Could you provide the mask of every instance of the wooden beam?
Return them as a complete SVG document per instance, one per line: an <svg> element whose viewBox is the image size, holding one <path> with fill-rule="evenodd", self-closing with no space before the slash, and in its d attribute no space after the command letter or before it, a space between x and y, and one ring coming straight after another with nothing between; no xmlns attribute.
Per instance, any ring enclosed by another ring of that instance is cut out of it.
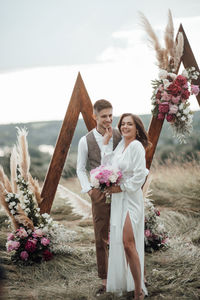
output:
<svg viewBox="0 0 200 300"><path fill-rule="evenodd" d="M91 116L92 104L87 92L81 76L79 72L68 107L60 132L50 164L44 183L42 191L41 196L43 200L40 205L40 213L46 213L44 212L50 213L53 202L57 188L62 172L68 152L73 136L78 120L79 115L81 111L83 111L83 115L86 122L88 128L93 128L95 125L95 123ZM90 112L86 119L85 112L88 108Z"/></svg>
<svg viewBox="0 0 200 300"><path fill-rule="evenodd" d="M182 24L180 24L179 31L180 32L182 32L184 39L184 50L183 54L182 59L181 59L185 68L188 68L194 66L196 70L196 71L200 72L199 68L192 50L186 35L184 30ZM197 80L193 80L192 83L200 86L200 75ZM200 106L200 92L196 98Z"/></svg>

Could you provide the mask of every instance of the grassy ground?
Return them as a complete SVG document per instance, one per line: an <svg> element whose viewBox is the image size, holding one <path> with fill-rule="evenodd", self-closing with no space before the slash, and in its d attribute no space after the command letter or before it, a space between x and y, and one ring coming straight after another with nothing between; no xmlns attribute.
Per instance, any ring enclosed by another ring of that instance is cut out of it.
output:
<svg viewBox="0 0 200 300"><path fill-rule="evenodd" d="M146 264L149 296L147 299L153 300L162 299L174 300L175 299L200 299L200 222L200 166L189 162L187 165L173 164L169 162L167 166L156 167L152 170L153 178L151 186L152 190L152 199L155 199L154 204L160 208L161 212L161 217L169 234L171 247L166 251L161 251L146 255ZM5 216L2 211L0 215L0 260L6 271L7 278L4 283L4 300L10 299L14 300L23 299L48 300L52 299L89 300L96 299L94 293L100 282L97 276L93 228L91 220L82 220L77 216L73 216L70 209L65 202L57 196L54 202L52 213L53 218L61 223L68 228L76 232L74 241L69 244L74 250L72 254L68 255L59 254L51 261L30 267L25 267L21 268L10 263L10 255L6 253L5 248L6 237L8 230L4 222ZM62 183L75 192L79 193L80 189L77 179L71 179ZM106 294L97 298L102 300L109 299L107 300L121 299L119 300L131 299L131 295L124 295L119 298L111 294Z"/></svg>

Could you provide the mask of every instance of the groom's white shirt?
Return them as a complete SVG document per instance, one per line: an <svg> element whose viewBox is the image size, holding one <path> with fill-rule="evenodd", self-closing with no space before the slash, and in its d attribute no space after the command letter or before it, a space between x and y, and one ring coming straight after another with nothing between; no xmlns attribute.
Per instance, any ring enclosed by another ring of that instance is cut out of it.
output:
<svg viewBox="0 0 200 300"><path fill-rule="evenodd" d="M81 192L84 193L88 192L91 188L91 184L90 183L87 175L86 166L88 158L88 147L87 143L86 136L83 136L80 140L78 146L77 166L77 175L80 182L82 188ZM100 149L100 151L102 151L103 143L103 137L94 127L93 132L94 136L98 145ZM113 136L109 141L108 147L111 152L113 149Z"/></svg>

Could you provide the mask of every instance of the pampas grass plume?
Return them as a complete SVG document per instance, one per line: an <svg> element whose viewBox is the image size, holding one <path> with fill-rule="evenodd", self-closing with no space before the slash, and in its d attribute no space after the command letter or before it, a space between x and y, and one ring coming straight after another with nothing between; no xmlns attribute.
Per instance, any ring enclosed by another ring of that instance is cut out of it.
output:
<svg viewBox="0 0 200 300"><path fill-rule="evenodd" d="M30 165L30 157L28 153L28 145L26 137L27 137L27 133L28 133L26 129L21 129L17 127L18 135L18 143L17 148L19 161L19 165L22 177L27 181L28 180L28 176Z"/></svg>

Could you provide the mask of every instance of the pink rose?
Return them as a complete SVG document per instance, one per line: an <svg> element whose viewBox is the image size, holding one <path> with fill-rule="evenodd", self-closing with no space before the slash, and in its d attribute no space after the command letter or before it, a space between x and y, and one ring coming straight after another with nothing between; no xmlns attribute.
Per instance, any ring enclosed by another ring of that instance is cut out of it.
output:
<svg viewBox="0 0 200 300"><path fill-rule="evenodd" d="M169 114L176 114L178 110L178 106L176 105L170 105L169 112Z"/></svg>
<svg viewBox="0 0 200 300"><path fill-rule="evenodd" d="M45 246L47 246L50 242L50 240L44 237L41 239L41 244Z"/></svg>
<svg viewBox="0 0 200 300"><path fill-rule="evenodd" d="M41 229L37 229L33 232L32 236L33 234L33 237L37 238L38 237L42 237L43 235L43 231Z"/></svg>
<svg viewBox="0 0 200 300"><path fill-rule="evenodd" d="M14 235L13 233L9 233L7 237L7 239L8 241L13 240L15 236Z"/></svg>
<svg viewBox="0 0 200 300"><path fill-rule="evenodd" d="M20 242L10 240L10 242L9 240L6 244L7 251L10 252L14 250L17 250L19 248L20 244Z"/></svg>
<svg viewBox="0 0 200 300"><path fill-rule="evenodd" d="M198 85L191 85L191 94L197 96L198 95L200 90Z"/></svg>
<svg viewBox="0 0 200 300"><path fill-rule="evenodd" d="M170 122L174 120L174 115L172 114L168 114L166 115L166 119L169 123Z"/></svg>
<svg viewBox="0 0 200 300"><path fill-rule="evenodd" d="M28 236L27 232L26 231L23 227L19 227L21 228L17 229L17 231L16 235L20 237L20 238L24 238Z"/></svg>
<svg viewBox="0 0 200 300"><path fill-rule="evenodd" d="M178 104L180 100L180 96L175 97L173 96L172 95L172 99L171 99L174 104Z"/></svg>
<svg viewBox="0 0 200 300"><path fill-rule="evenodd" d="M160 113L167 113L169 110L169 104L166 102L164 102L158 105L160 106L158 108Z"/></svg>
<svg viewBox="0 0 200 300"><path fill-rule="evenodd" d="M146 237L150 237L152 235L149 229L148 229L146 230L145 231L145 235Z"/></svg>
<svg viewBox="0 0 200 300"><path fill-rule="evenodd" d="M21 259L26 261L28 259L29 255L27 252L28 251L22 251L20 254Z"/></svg>
<svg viewBox="0 0 200 300"><path fill-rule="evenodd" d="M164 120L165 116L165 114L163 113L159 113L157 117L159 120Z"/></svg>

